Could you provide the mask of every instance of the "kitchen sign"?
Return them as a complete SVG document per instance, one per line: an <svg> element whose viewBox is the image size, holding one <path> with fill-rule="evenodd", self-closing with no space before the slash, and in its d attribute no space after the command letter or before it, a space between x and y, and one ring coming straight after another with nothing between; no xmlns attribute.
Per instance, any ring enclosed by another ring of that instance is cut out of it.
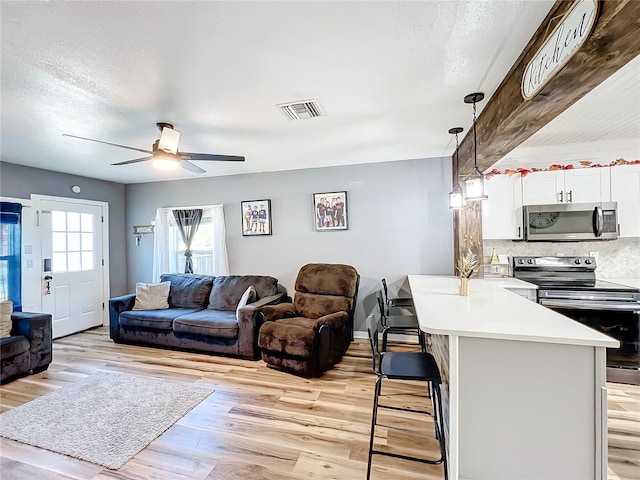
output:
<svg viewBox="0 0 640 480"><path fill-rule="evenodd" d="M572 7L565 15L560 23L546 40L526 67L522 81L522 94L525 100L533 98L546 84L569 60L585 42L589 36L597 19L598 7L598 0L577 0Z"/></svg>

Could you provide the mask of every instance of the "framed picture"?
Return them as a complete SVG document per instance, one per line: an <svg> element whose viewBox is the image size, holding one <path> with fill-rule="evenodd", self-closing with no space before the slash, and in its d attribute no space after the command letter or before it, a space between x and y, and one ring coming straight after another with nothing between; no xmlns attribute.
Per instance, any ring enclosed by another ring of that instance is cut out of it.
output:
<svg viewBox="0 0 640 480"><path fill-rule="evenodd" d="M270 199L261 199L263 200L241 201L242 227L242 232L243 236L272 235L271 208Z"/></svg>
<svg viewBox="0 0 640 480"><path fill-rule="evenodd" d="M339 192L315 193L313 196L313 200L315 216L315 225L316 231L348 230L348 218L347 195L346 191Z"/></svg>

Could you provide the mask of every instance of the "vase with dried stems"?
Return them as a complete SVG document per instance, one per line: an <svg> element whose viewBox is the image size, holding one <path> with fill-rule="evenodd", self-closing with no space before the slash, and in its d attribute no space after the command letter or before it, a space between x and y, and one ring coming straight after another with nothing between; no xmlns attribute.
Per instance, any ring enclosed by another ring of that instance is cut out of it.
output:
<svg viewBox="0 0 640 480"><path fill-rule="evenodd" d="M470 278L479 268L479 264L475 253L470 250L472 249L468 249L465 253L458 261L457 270L460 278L459 295L464 296L469 296L469 282Z"/></svg>

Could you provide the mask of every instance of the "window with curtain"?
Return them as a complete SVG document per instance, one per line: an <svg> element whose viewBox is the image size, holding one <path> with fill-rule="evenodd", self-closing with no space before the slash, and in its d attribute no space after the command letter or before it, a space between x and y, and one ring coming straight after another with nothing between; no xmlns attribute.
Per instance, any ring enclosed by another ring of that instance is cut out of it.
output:
<svg viewBox="0 0 640 480"><path fill-rule="evenodd" d="M0 300L11 300L14 305L14 311L21 311L22 306L21 285L21 253L22 235L21 231L22 205L18 203L6 202L0 202Z"/></svg>
<svg viewBox="0 0 640 480"><path fill-rule="evenodd" d="M224 215L222 205L211 205L198 207L161 208L157 210L154 239L153 280L158 282L162 273L184 273L187 249L181 229L176 217L175 211L184 213L193 210L202 210L201 219L190 244L191 271L196 274L219 275L228 275L229 271L225 235Z"/></svg>

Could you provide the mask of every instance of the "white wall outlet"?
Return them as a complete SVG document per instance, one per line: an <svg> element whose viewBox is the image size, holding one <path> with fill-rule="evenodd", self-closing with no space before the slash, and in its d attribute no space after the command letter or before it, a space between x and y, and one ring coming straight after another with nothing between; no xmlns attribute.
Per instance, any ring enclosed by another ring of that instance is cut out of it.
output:
<svg viewBox="0 0 640 480"><path fill-rule="evenodd" d="M34 263L32 259L27 259L26 264L26 268L32 269L34 267Z"/></svg>
<svg viewBox="0 0 640 480"><path fill-rule="evenodd" d="M596 266L599 262L598 263L599 258L599 254L598 252L590 251L589 254L589 256L594 258L596 262Z"/></svg>

